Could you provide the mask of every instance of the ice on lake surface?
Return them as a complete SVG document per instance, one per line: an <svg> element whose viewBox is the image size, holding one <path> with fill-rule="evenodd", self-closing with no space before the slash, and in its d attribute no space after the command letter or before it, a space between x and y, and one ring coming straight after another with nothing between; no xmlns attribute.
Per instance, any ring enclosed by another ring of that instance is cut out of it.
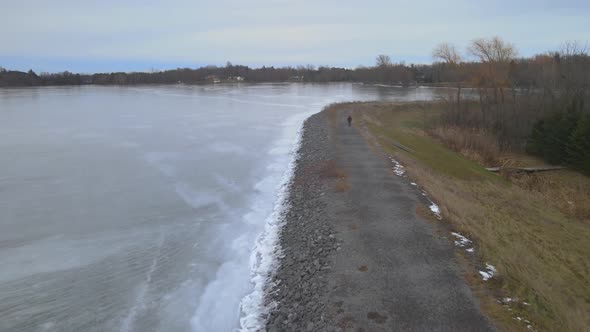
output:
<svg viewBox="0 0 590 332"><path fill-rule="evenodd" d="M0 296L0 331L229 331L240 327L240 318L257 309L250 305L246 313L239 308L242 299L253 292L250 257L255 243L277 203L280 185L284 182L298 130L306 117L332 102L360 100L421 100L435 98L437 89L392 88L347 84L292 84L230 85L210 86L79 87L0 89Z"/></svg>

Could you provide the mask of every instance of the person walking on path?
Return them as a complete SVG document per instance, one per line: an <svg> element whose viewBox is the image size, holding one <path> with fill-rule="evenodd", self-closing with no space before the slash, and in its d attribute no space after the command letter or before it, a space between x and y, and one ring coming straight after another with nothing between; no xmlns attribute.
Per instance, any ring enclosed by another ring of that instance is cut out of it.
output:
<svg viewBox="0 0 590 332"><path fill-rule="evenodd" d="M349 128L350 127L352 122L352 118L350 114L347 119L348 123Z"/></svg>

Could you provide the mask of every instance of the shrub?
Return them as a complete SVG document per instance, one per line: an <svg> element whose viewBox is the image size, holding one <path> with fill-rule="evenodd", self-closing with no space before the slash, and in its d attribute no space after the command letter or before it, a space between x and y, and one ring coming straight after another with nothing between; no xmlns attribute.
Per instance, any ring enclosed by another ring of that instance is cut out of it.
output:
<svg viewBox="0 0 590 332"><path fill-rule="evenodd" d="M575 168L580 170L587 175L590 175L590 114L586 114L581 117L569 138L567 149L568 163Z"/></svg>
<svg viewBox="0 0 590 332"><path fill-rule="evenodd" d="M585 114L574 104L566 110L554 113L545 118L538 121L533 128L532 132L527 144L527 152L537 155L552 164L566 164L590 176L590 114Z"/></svg>
<svg viewBox="0 0 590 332"><path fill-rule="evenodd" d="M576 127L580 118L580 113L576 112L557 112L544 119L540 120L534 127L527 146L527 152L540 156L548 162L552 164L560 164L565 162L568 158L567 149L571 133Z"/></svg>

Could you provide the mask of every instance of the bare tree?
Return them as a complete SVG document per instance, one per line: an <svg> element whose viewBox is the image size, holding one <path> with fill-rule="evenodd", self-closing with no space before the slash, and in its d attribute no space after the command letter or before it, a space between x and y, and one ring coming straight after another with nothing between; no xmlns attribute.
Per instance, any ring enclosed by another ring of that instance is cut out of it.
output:
<svg viewBox="0 0 590 332"><path fill-rule="evenodd" d="M457 86L457 93L456 97L457 109L458 115L460 111L461 90L462 86L460 74L462 61L461 56L454 45L447 43L441 43L433 50L432 55L435 61L440 61L445 63L449 66L451 71L455 74L453 78L456 82Z"/></svg>
<svg viewBox="0 0 590 332"><path fill-rule="evenodd" d="M587 55L588 52L590 48L589 47L587 43L583 44L577 41L567 41L561 45L559 53L562 56L574 56Z"/></svg>
<svg viewBox="0 0 590 332"><path fill-rule="evenodd" d="M504 41L498 37L493 37L489 39L481 38L473 40L468 50L473 55L479 58L480 61L484 63L507 63L517 56L517 52L513 44Z"/></svg>
<svg viewBox="0 0 590 332"><path fill-rule="evenodd" d="M433 50L432 55L435 61L441 61L451 65L458 65L462 60L460 55L454 45L447 43L441 43Z"/></svg>
<svg viewBox="0 0 590 332"><path fill-rule="evenodd" d="M379 67L388 67L392 66L392 62L390 57L387 55L380 54L382 55L378 55L376 59L376 66Z"/></svg>
<svg viewBox="0 0 590 332"><path fill-rule="evenodd" d="M517 54L516 48L510 43L504 41L498 37L493 37L489 39L481 38L473 40L468 49L469 52L480 60L485 65L487 69L485 73L481 73L477 79L478 85L491 85L494 95L494 103L499 103L498 92L500 93L501 101L504 102L504 95L503 88L509 85L509 65L512 60L516 58Z"/></svg>
<svg viewBox="0 0 590 332"><path fill-rule="evenodd" d="M565 94L567 95L574 94L572 95L580 94L583 96L585 92L590 86L590 78L587 72L581 70L585 61L587 64L588 54L590 49L587 43L586 44L576 41L567 41L561 45L560 51L556 52L555 59L557 63L558 72L554 73L554 74L559 82L559 86L565 89Z"/></svg>

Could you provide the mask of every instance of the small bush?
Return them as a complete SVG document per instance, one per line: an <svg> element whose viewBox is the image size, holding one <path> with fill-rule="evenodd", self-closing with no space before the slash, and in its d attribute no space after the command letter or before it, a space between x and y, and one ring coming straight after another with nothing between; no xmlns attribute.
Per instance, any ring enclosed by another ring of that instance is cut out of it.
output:
<svg viewBox="0 0 590 332"><path fill-rule="evenodd" d="M557 112L544 119L540 119L534 127L527 146L527 152L540 156L548 162L552 164L562 164L568 158L567 149L570 135L576 127L580 117L579 113L575 112Z"/></svg>

